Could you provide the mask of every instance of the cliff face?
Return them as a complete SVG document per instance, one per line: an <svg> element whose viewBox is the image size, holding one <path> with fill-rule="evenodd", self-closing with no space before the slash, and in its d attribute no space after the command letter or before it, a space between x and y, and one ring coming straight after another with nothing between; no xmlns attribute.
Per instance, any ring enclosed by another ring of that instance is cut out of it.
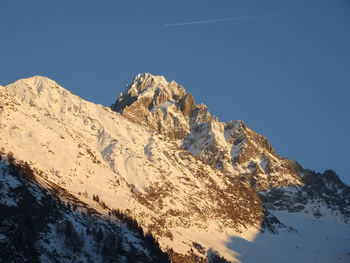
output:
<svg viewBox="0 0 350 263"><path fill-rule="evenodd" d="M125 91L121 93L117 100L111 107L115 111L120 113L126 118L153 130L159 133L163 134L172 139L183 139L190 131L194 124L205 123L213 119L204 105L196 105L193 96L185 91L182 86L173 81L169 83L161 76L156 76L146 73L137 75L131 85Z"/></svg>

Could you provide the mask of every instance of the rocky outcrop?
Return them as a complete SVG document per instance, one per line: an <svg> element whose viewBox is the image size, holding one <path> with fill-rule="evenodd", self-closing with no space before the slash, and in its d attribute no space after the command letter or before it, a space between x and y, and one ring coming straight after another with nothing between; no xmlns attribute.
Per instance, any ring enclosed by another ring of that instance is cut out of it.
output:
<svg viewBox="0 0 350 263"><path fill-rule="evenodd" d="M192 115L199 119L201 115L205 114L201 108L196 106L193 96L187 93L182 86L173 81L169 83L161 76L154 76L147 73L136 75L131 85L129 85L125 91L121 93L117 100L110 108L120 113L126 118L136 123L140 124L157 132L163 134L172 139L183 139L189 132L190 128L190 124L189 120Z"/></svg>
<svg viewBox="0 0 350 263"><path fill-rule="evenodd" d="M304 170L302 179L304 184L296 186L277 188L272 188L264 193L260 193L266 207L271 211L275 210L303 213L307 215L328 220L332 219L344 223L350 223L350 187L344 184L334 172L330 170L326 171L322 174L309 170Z"/></svg>

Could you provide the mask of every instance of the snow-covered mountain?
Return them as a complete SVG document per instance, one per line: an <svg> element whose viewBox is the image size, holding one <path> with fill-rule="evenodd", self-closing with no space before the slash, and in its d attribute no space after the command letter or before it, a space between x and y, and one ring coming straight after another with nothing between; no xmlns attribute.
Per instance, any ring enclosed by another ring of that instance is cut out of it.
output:
<svg viewBox="0 0 350 263"><path fill-rule="evenodd" d="M110 108L88 102L72 94L50 79L38 76L20 80L5 87L0 86L0 146L3 157L11 153L17 161L26 162L32 171L35 183L22 184L32 193L31 187L42 189L47 195L52 187L63 190L57 192L56 200L63 200L69 195L76 207L86 206L79 215L65 207L59 208L62 218L70 218L84 225L85 220L95 220L108 227L112 225L130 232L117 238L130 248L128 236L134 236L132 245L140 256L135 262L157 262L157 253L147 248L141 234L129 229L121 217L136 221L142 232L153 236L161 248L172 262L224 261L219 255L232 262L260 262L259 252L269 255L269 262L314 262L330 262L340 259L349 261L350 245L350 189L331 171L320 174L304 169L294 161L282 158L274 151L267 139L250 129L241 121L220 122L217 118L213 118L205 105L196 103L192 95L176 82L167 82L165 78L146 73L137 75L133 81L120 95L117 100ZM16 187L10 184L18 179L9 179L11 174L6 171L5 160L1 176L0 201L2 210L11 207L16 211ZM102 255L94 257L83 249L67 262L77 262L80 254L82 262L105 262ZM53 243L63 238L49 231L45 237L49 244L45 249L52 255ZM128 249L120 250L120 262L128 262ZM0 228L0 243L6 241L8 228ZM96 213L92 219L83 210L92 208ZM118 211L119 218L110 220L113 211ZM57 262L48 257L42 258L42 262ZM43 251L43 246L38 245L35 251ZM117 233L109 230L108 236ZM44 239L37 238L38 244ZM65 255L56 250L59 255Z"/></svg>

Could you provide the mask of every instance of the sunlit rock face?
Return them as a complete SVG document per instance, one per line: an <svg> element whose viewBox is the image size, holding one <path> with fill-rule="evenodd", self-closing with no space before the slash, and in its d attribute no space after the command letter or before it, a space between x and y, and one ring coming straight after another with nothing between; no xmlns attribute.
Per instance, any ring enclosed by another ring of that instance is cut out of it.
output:
<svg viewBox="0 0 350 263"><path fill-rule="evenodd" d="M230 173L255 187L260 192L274 187L301 184L301 180L298 171L298 165L293 161L281 158L274 150L266 138L250 129L241 121L230 121L226 123L220 122L217 118L213 118L205 105L195 103L194 97L179 84L174 81L169 82L162 76L154 76L148 73L137 75L131 84L121 93L116 102L112 105L112 109L122 114L125 118L168 137L172 139L180 140L182 149L183 148L213 167Z"/></svg>
<svg viewBox="0 0 350 263"><path fill-rule="evenodd" d="M167 136L172 139L182 139L189 134L192 125L209 121L212 119L210 114L204 105L196 105L193 96L185 91L185 89L174 81L167 82L163 76L154 76L147 73L136 75L131 85L129 85L125 91L121 93L116 102L112 105L112 109L120 113L126 118Z"/></svg>

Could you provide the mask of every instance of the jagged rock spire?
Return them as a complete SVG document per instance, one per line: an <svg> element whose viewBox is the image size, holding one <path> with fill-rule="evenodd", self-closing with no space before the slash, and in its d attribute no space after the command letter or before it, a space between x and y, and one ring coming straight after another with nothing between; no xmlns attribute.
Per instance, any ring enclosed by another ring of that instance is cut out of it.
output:
<svg viewBox="0 0 350 263"><path fill-rule="evenodd" d="M182 139L189 133L194 119L196 123L209 122L212 118L205 105L196 105L193 95L187 93L184 87L174 81L167 82L163 76L157 76L147 73L143 73L136 76L131 84L120 95L115 103L110 107L114 110L120 113L128 119L174 139Z"/></svg>

